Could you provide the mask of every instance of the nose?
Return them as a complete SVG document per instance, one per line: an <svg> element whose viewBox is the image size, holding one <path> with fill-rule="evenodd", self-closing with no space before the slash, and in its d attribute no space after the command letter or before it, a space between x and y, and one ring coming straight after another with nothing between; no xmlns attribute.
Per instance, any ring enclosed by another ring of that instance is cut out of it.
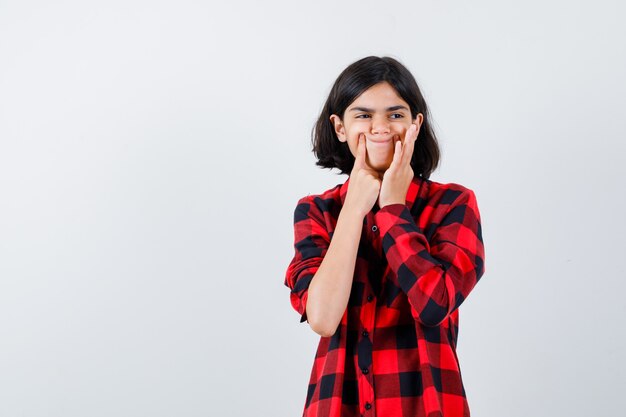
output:
<svg viewBox="0 0 626 417"><path fill-rule="evenodd" d="M371 133L374 134L388 134L390 131L390 126L388 120L384 117L378 117L372 119L371 129Z"/></svg>

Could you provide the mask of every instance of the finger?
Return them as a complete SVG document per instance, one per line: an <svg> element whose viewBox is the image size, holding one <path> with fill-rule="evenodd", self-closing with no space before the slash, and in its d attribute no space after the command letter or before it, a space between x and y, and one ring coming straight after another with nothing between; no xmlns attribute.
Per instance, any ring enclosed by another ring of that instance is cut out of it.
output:
<svg viewBox="0 0 626 417"><path fill-rule="evenodd" d="M417 126L413 123L406 133L403 147L402 162L401 160L402 165L409 165L412 158L414 147L414 143L416 139L417 135Z"/></svg>
<svg viewBox="0 0 626 417"><path fill-rule="evenodd" d="M365 164L365 146L362 139L362 135L360 133L357 139L357 155L356 155L354 167L358 169L362 168Z"/></svg>
<svg viewBox="0 0 626 417"><path fill-rule="evenodd" d="M361 163L360 167L366 169L370 169L368 170L374 171L374 170L367 160L367 141L365 135L366 134L360 134L360 137L362 137L361 144L362 142L362 152Z"/></svg>
<svg viewBox="0 0 626 417"><path fill-rule="evenodd" d="M396 141L395 139L394 148L394 153L392 161L390 165L389 170L393 168L401 162L402 158L402 143L399 137L398 136Z"/></svg>

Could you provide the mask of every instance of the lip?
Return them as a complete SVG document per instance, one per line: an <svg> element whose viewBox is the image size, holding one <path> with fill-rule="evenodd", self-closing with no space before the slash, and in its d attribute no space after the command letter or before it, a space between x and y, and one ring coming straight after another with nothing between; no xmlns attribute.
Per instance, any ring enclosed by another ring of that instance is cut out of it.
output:
<svg viewBox="0 0 626 417"><path fill-rule="evenodd" d="M374 143L381 144L388 143L392 141L392 138L387 138L389 139L377 139L379 140L373 139L366 139L369 141Z"/></svg>

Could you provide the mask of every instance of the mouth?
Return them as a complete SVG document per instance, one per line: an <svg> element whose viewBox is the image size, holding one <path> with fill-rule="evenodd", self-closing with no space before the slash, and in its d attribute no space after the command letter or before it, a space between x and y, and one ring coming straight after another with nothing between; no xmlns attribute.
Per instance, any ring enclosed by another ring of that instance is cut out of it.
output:
<svg viewBox="0 0 626 417"><path fill-rule="evenodd" d="M391 142L393 138L388 138L386 139L366 139L370 142L378 144L385 144Z"/></svg>

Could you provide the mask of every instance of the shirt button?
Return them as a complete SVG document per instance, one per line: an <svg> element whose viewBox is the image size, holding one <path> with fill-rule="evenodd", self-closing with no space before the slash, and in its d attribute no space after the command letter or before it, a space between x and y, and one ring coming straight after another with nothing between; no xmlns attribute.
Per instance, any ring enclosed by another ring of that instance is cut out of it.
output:
<svg viewBox="0 0 626 417"><path fill-rule="evenodd" d="M368 368L362 368L362 373L364 374L368 374L369 371Z"/></svg>
<svg viewBox="0 0 626 417"><path fill-rule="evenodd" d="M368 302L373 300L373 296L372 295L368 295L367 298L367 300Z"/></svg>
<svg viewBox="0 0 626 417"><path fill-rule="evenodd" d="M364 330L362 333L362 334L364 337L368 337L369 334L367 330Z"/></svg>
<svg viewBox="0 0 626 417"><path fill-rule="evenodd" d="M376 232L378 229L376 225L373 225L371 229L373 232Z"/></svg>
<svg viewBox="0 0 626 417"><path fill-rule="evenodd" d="M371 405L368 401L366 404L365 402L365 409L369 410L370 408L371 410Z"/></svg>

